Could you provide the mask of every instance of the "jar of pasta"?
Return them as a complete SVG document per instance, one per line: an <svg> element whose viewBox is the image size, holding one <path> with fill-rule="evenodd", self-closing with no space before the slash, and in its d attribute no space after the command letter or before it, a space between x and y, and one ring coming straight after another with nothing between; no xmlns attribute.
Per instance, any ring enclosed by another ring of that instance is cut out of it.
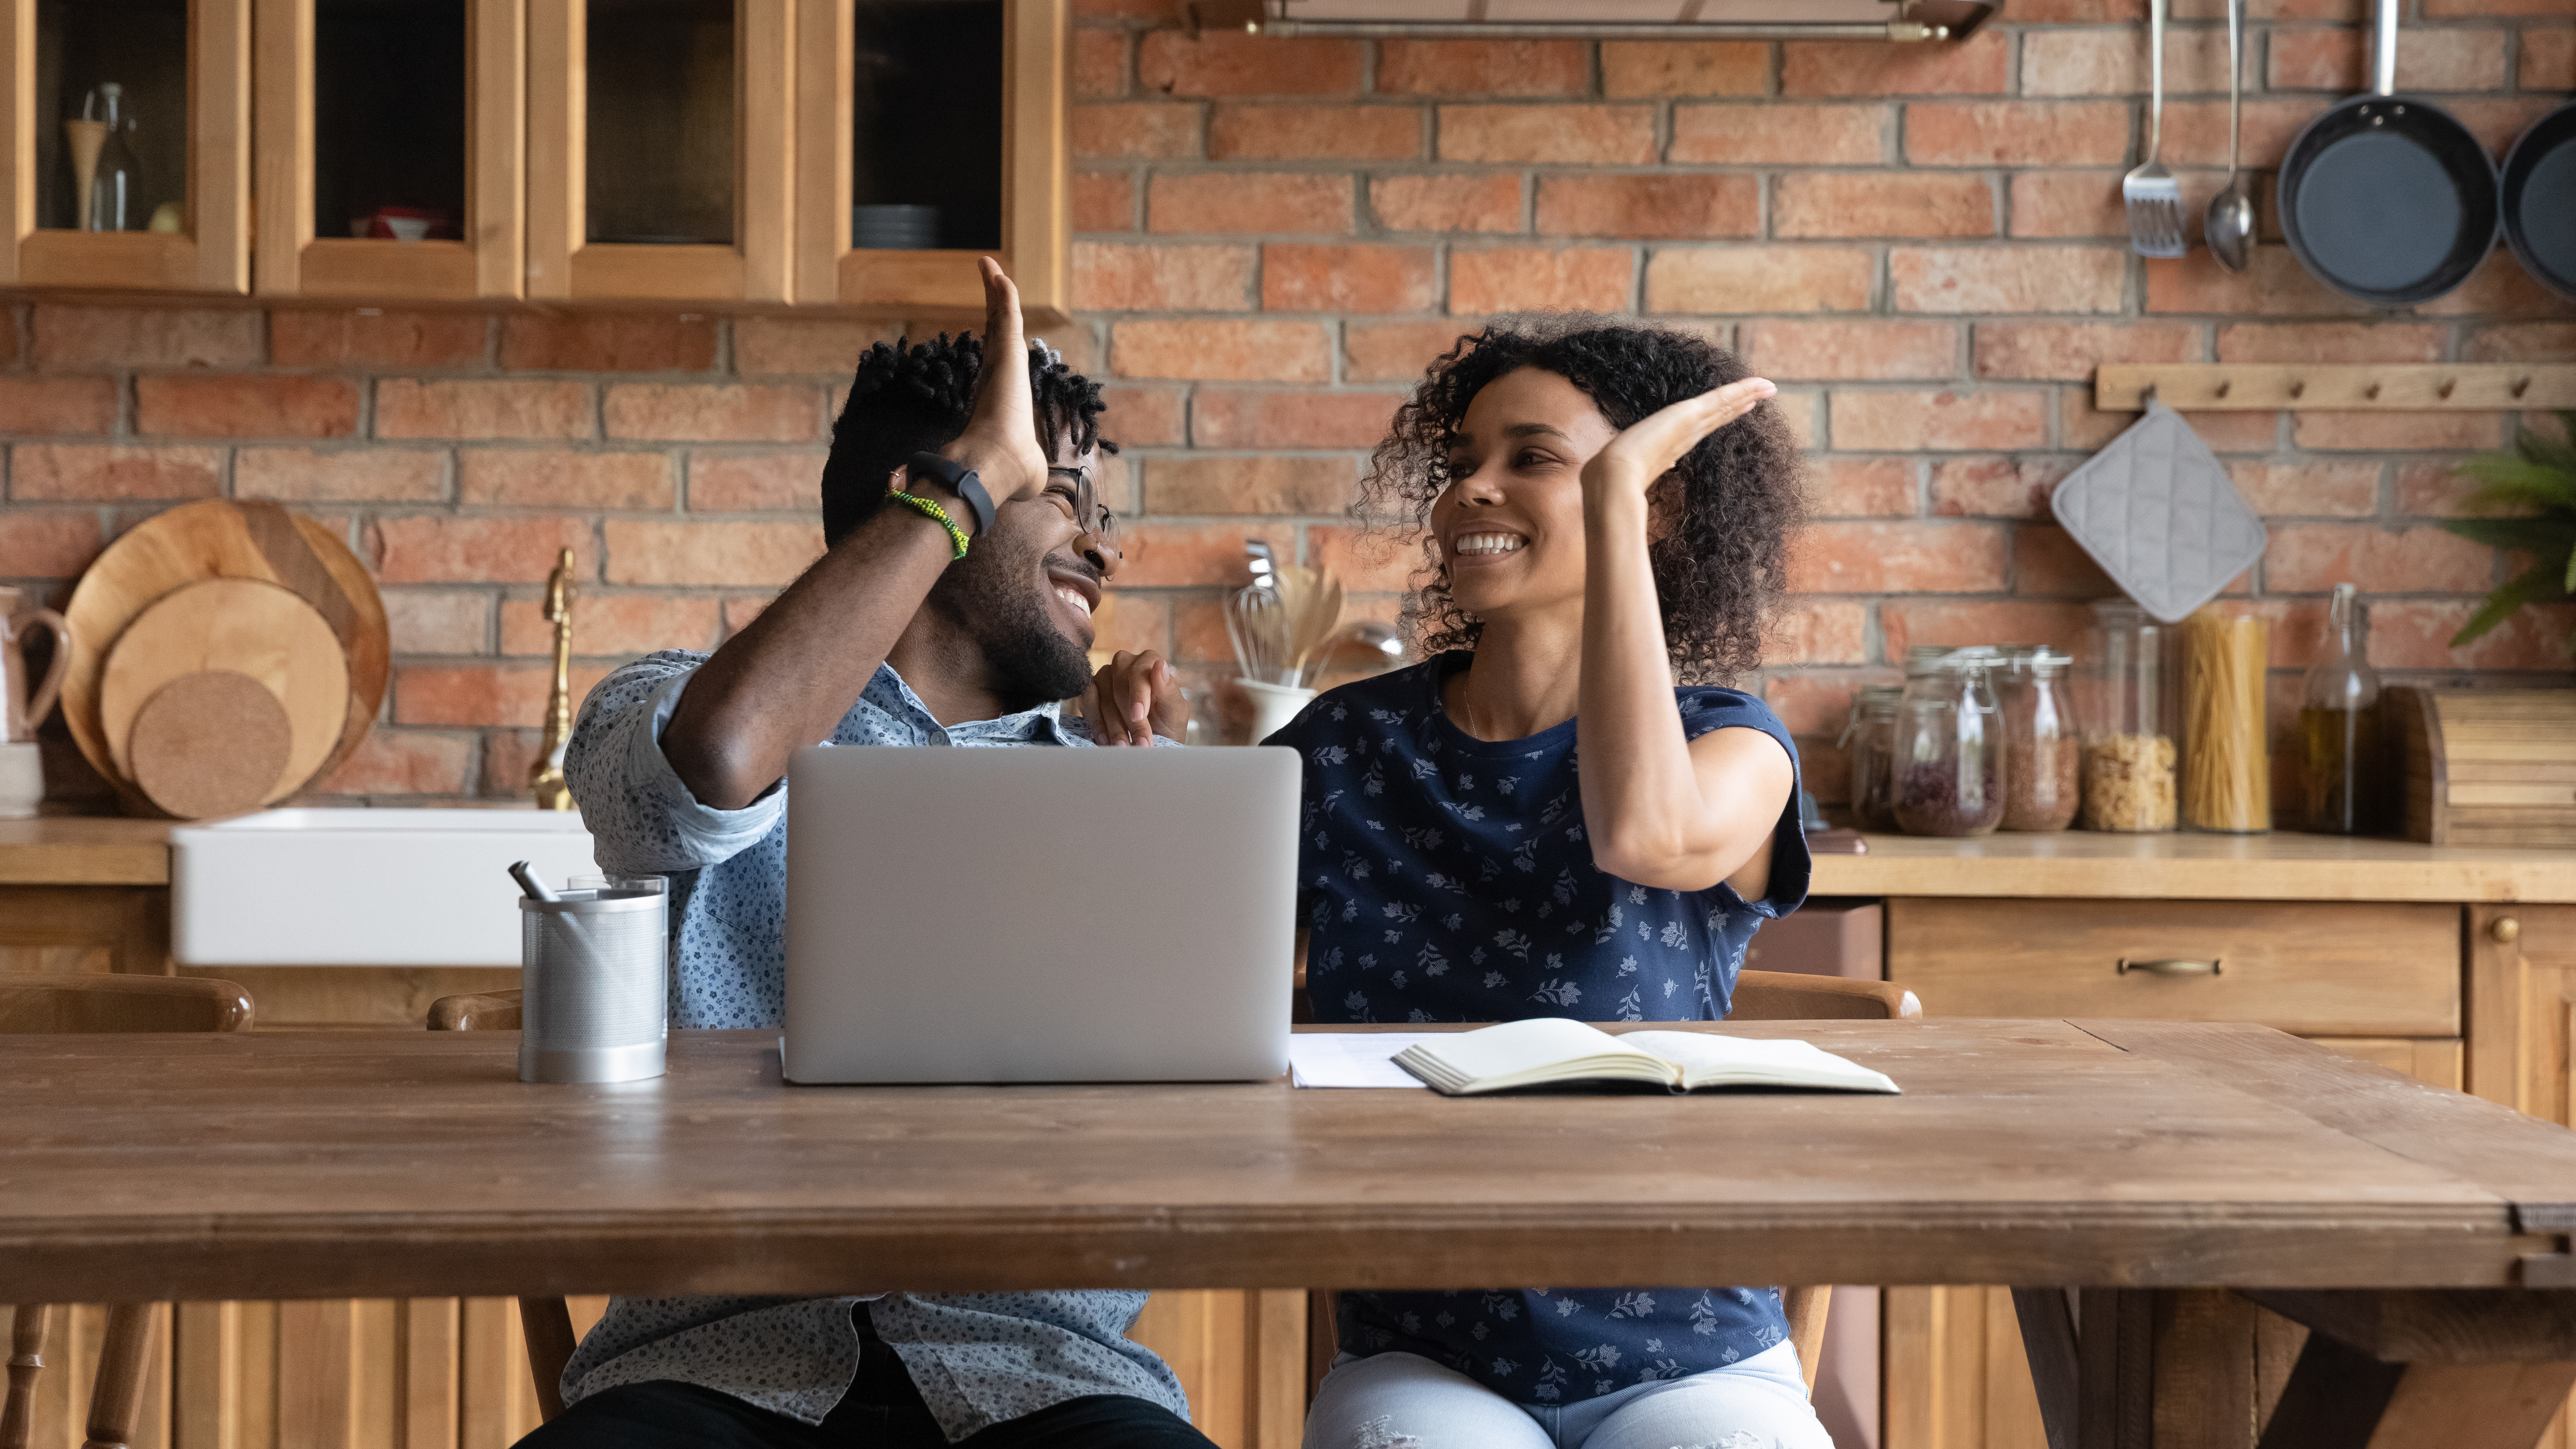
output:
<svg viewBox="0 0 2576 1449"><path fill-rule="evenodd" d="M2005 802L2003 725L1991 675L2001 656L1990 647L1955 649L1930 658L1910 658L1895 729L1894 812L1898 826L1911 835L1972 836L1993 832L2003 817Z"/></svg>
<svg viewBox="0 0 2576 1449"><path fill-rule="evenodd" d="M2177 750L2168 675L2169 629L2134 603L2124 598L2094 602L2083 665L2077 679L2077 714L2082 727L2080 821L2087 830L2123 832L2167 832L2175 828Z"/></svg>
<svg viewBox="0 0 2576 1449"><path fill-rule="evenodd" d="M2182 807L2184 825L2196 831L2258 833L2271 830L2271 790L2266 693L2270 623L2262 617L2210 605L2193 613L2179 625L2183 730Z"/></svg>

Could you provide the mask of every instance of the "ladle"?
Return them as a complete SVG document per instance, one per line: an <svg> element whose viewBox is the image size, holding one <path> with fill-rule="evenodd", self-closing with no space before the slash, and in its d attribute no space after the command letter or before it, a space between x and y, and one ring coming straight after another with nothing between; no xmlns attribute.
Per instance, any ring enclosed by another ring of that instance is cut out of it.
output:
<svg viewBox="0 0 2576 1449"><path fill-rule="evenodd" d="M2251 192L2239 163L2244 0L2229 0L2227 11L2231 73L2230 84L2230 170L2227 184L2210 202L2204 221L2204 239L2214 259L2231 272L2243 272L2249 264L2254 243L2255 209Z"/></svg>

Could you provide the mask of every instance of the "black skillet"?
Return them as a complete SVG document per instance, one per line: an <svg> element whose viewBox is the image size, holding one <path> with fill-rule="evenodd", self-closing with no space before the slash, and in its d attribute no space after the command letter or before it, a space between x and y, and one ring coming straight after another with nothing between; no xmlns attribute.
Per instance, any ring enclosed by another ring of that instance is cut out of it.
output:
<svg viewBox="0 0 2576 1449"><path fill-rule="evenodd" d="M2493 249L2499 226L2498 178L2487 151L2461 122L2429 101L2393 93L2399 0L2377 0L2373 93L2347 99L2312 120L2292 143L2278 177L2278 211L2287 242L2302 265L2317 279L2345 295L2380 308L2413 306L2443 295L2461 284Z"/></svg>
<svg viewBox="0 0 2576 1449"><path fill-rule="evenodd" d="M2507 244L2529 274L2561 296L2576 302L2576 102L2570 102L2543 116L2524 132L2507 156L2501 177L2502 223Z"/></svg>

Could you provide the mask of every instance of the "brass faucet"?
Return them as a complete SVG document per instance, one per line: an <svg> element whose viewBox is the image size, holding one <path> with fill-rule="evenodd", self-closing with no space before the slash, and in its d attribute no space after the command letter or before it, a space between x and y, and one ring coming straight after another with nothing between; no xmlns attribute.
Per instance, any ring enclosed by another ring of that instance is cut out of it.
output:
<svg viewBox="0 0 2576 1449"><path fill-rule="evenodd" d="M572 722L569 670L571 656L574 552L568 547L561 550L559 560L548 581L544 617L554 624L554 668L541 753L530 766L529 784L539 809L570 811L575 806L562 768Z"/></svg>

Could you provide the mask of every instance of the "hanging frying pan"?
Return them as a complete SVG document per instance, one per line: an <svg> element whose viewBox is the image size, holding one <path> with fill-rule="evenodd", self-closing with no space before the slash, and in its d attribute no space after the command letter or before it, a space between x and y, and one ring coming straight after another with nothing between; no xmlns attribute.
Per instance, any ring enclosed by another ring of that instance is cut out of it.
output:
<svg viewBox="0 0 2576 1449"><path fill-rule="evenodd" d="M2440 296L2462 283L2493 248L2499 225L2497 173L2486 151L2464 124L2431 102L2394 93L2399 0L2377 0L2373 93L2349 98L2313 119L2292 143L2278 177L2278 211L2288 245L2309 274L2346 296L2382 308L2414 306Z"/></svg>
<svg viewBox="0 0 2576 1449"><path fill-rule="evenodd" d="M2539 118L2515 143L2501 172L2502 222L2507 244L2529 274L2562 297L2576 301L2576 102L2570 102Z"/></svg>

